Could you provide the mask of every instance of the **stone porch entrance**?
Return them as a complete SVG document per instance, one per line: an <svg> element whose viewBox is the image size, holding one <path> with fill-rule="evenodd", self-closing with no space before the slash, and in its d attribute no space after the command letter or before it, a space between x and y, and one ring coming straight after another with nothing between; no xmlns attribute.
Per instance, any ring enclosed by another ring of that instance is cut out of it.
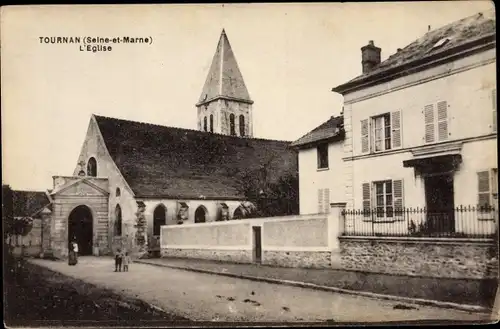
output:
<svg viewBox="0 0 500 329"><path fill-rule="evenodd" d="M68 254L68 245L71 239L75 238L79 246L80 254L85 255L101 255L110 253L110 248L108 236L109 227L109 221L108 200L109 196L108 187L108 180L104 178L73 176L54 176L54 188L51 193L53 208L50 233L50 248L53 255L59 258L65 258Z"/></svg>

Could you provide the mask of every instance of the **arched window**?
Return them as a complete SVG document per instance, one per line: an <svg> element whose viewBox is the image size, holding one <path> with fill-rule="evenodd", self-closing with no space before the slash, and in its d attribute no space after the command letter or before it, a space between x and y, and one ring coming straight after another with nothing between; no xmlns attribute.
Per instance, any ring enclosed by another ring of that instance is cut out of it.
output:
<svg viewBox="0 0 500 329"><path fill-rule="evenodd" d="M207 118L205 115L204 120L204 131L207 132Z"/></svg>
<svg viewBox="0 0 500 329"><path fill-rule="evenodd" d="M120 197L121 193L119 186L118 188L117 186L116 191L115 193L116 197Z"/></svg>
<svg viewBox="0 0 500 329"><path fill-rule="evenodd" d="M115 221L114 228L115 236L121 236L122 234L122 214L120 205L117 205L115 209Z"/></svg>
<svg viewBox="0 0 500 329"><path fill-rule="evenodd" d="M213 133L213 116L211 113L210 118L210 132Z"/></svg>
<svg viewBox="0 0 500 329"><path fill-rule="evenodd" d="M200 206L196 209L195 214L195 223L201 223L206 222L206 218L207 214L206 208L204 206Z"/></svg>
<svg viewBox="0 0 500 329"><path fill-rule="evenodd" d="M87 166L87 176L97 177L97 163L95 158L91 157L88 161Z"/></svg>
<svg viewBox="0 0 500 329"><path fill-rule="evenodd" d="M235 118L234 114L231 113L230 116L230 134L231 136L235 136L236 135L235 130Z"/></svg>
<svg viewBox="0 0 500 329"><path fill-rule="evenodd" d="M245 136L245 117L242 115L240 115L239 118L239 126L240 136Z"/></svg>
<svg viewBox="0 0 500 329"><path fill-rule="evenodd" d="M162 225L166 225L166 214L167 208L163 205L159 205L155 208L153 216L153 235L158 236L160 235L161 227Z"/></svg>

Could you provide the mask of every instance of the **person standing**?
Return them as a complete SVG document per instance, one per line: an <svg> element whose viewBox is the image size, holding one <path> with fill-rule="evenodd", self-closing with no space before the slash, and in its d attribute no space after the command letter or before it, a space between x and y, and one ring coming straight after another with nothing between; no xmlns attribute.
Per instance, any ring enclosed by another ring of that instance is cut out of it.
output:
<svg viewBox="0 0 500 329"><path fill-rule="evenodd" d="M123 256L122 252L120 248L118 248L116 253L115 256L115 272L121 272L122 266L122 262Z"/></svg>
<svg viewBox="0 0 500 329"><path fill-rule="evenodd" d="M69 247L69 253L68 264L71 266L73 266L77 264L78 260L78 255L77 257L78 251L78 246L76 242L76 240L74 237L73 241L70 242Z"/></svg>
<svg viewBox="0 0 500 329"><path fill-rule="evenodd" d="M123 257L123 268L124 272L128 272L129 264L131 263L131 259L128 252L125 252L125 255Z"/></svg>

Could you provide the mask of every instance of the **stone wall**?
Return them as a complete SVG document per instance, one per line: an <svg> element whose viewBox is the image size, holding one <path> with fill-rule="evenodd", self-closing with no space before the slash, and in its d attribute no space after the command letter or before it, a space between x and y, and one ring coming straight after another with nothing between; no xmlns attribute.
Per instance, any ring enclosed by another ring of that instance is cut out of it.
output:
<svg viewBox="0 0 500 329"><path fill-rule="evenodd" d="M496 248L492 241L482 241L466 239L441 239L419 238L400 238L340 237L341 265L346 270L350 270L400 275L443 278L476 279L494 278L498 277L498 257Z"/></svg>
<svg viewBox="0 0 500 329"><path fill-rule="evenodd" d="M264 250L263 255L262 264L266 265L284 267L314 268L331 268L331 251L286 251L268 250Z"/></svg>
<svg viewBox="0 0 500 329"><path fill-rule="evenodd" d="M185 249L165 248L161 250L161 257L172 257L187 258L204 259L220 261L239 263L252 263L252 250L221 250Z"/></svg>
<svg viewBox="0 0 500 329"><path fill-rule="evenodd" d="M325 214L319 215L285 216L280 217L248 219L240 220L177 225L176 226L168 225L162 226L161 235L161 257L174 257L206 259L244 263L259 262L266 265L286 267L327 268L332 267L332 244L334 233L329 223L330 219ZM258 246L254 228L260 228L261 234L261 255L260 260L257 254Z"/></svg>

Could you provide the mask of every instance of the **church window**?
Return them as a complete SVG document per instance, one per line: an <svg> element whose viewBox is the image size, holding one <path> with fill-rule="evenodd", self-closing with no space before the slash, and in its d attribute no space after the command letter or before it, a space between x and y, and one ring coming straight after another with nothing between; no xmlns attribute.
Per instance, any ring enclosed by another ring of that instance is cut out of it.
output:
<svg viewBox="0 0 500 329"><path fill-rule="evenodd" d="M205 115L204 120L204 131L207 132L207 118Z"/></svg>
<svg viewBox="0 0 500 329"><path fill-rule="evenodd" d="M161 204L155 208L153 216L153 235L158 236L160 235L161 227L161 226L166 225L166 214L167 210L165 206Z"/></svg>
<svg viewBox="0 0 500 329"><path fill-rule="evenodd" d="M115 209L115 219L114 230L115 236L121 236L122 234L122 214L120 205L117 205Z"/></svg>
<svg viewBox="0 0 500 329"><path fill-rule="evenodd" d="M243 115L240 115L239 118L239 124L240 136L245 136L245 119Z"/></svg>
<svg viewBox="0 0 500 329"><path fill-rule="evenodd" d="M231 136L235 136L236 135L235 130L235 118L234 114L231 113L230 116L230 134Z"/></svg>
<svg viewBox="0 0 500 329"><path fill-rule="evenodd" d="M211 113L210 118L210 132L213 133L213 116Z"/></svg>
<svg viewBox="0 0 500 329"><path fill-rule="evenodd" d="M92 157L88 160L87 167L87 176L97 177L97 166L96 159L93 157Z"/></svg>
<svg viewBox="0 0 500 329"><path fill-rule="evenodd" d="M120 197L121 193L120 189L118 186L116 189L115 195L116 193L116 197Z"/></svg>

